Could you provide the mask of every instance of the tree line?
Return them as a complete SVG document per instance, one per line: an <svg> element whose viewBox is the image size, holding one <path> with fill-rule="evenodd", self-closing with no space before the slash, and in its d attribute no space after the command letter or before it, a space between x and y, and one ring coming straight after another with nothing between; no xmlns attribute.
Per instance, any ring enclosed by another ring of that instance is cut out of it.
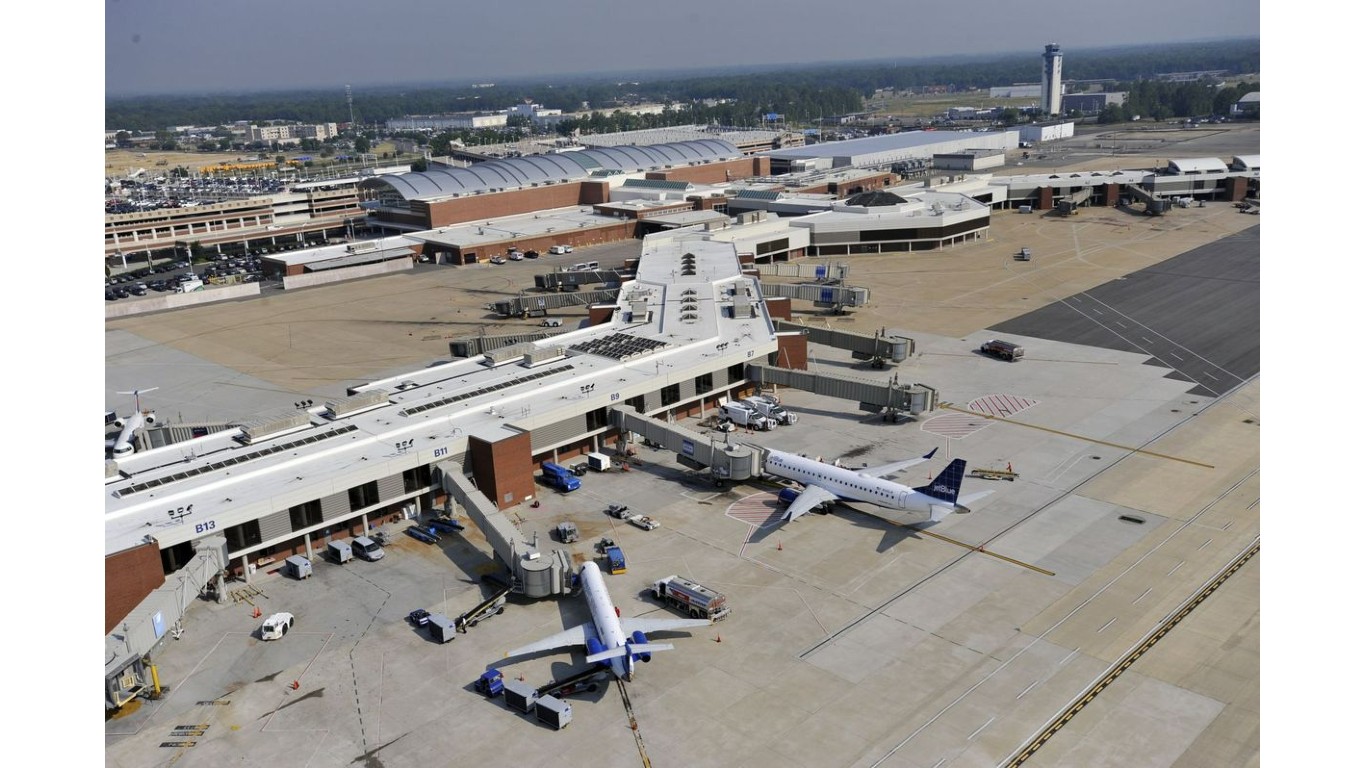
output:
<svg viewBox="0 0 1366 768"><path fill-rule="evenodd" d="M305 123L348 122L353 113L358 124L373 125L406 115L475 111L501 111L524 100L567 112L579 112L586 106L604 112L568 129L586 131L627 130L693 122L757 127L768 113L780 113L789 124L859 111L863 101L879 88L910 89L938 86L954 92L1040 80L1041 54L1020 53L987 59L959 57L895 62L877 62L634 79L583 78L569 82L509 83L489 87L411 86L355 90L349 107L342 89L256 93L126 97L106 100L106 125L112 130L159 131L175 125L217 126L239 121L285 120ZM1109 80L1132 89L1130 103L1148 101L1147 88L1158 73L1221 70L1234 74L1256 73L1260 68L1260 44L1255 40L1210 43L1138 46L1064 53L1064 72L1069 80ZM613 115L619 107L643 102L679 105L682 109L659 115Z"/></svg>

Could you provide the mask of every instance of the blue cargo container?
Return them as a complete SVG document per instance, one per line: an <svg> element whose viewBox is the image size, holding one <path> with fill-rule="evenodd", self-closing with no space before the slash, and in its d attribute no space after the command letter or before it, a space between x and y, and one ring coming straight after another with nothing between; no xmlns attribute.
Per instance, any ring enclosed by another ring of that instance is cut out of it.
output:
<svg viewBox="0 0 1366 768"><path fill-rule="evenodd" d="M608 561L608 569L609 573L614 575L627 573L626 560L624 554L620 548L615 546L610 546L605 548L605 555Z"/></svg>

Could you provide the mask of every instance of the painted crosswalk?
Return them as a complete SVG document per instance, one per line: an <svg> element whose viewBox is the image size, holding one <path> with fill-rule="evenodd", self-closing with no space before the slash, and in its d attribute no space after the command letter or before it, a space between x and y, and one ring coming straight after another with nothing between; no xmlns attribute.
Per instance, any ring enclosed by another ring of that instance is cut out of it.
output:
<svg viewBox="0 0 1366 768"><path fill-rule="evenodd" d="M784 510L775 493L769 492L760 492L743 498L731 504L726 511L727 516L753 526L763 528L771 526L781 521Z"/></svg>
<svg viewBox="0 0 1366 768"><path fill-rule="evenodd" d="M982 413L988 413L1001 418L1005 418L1029 408L1037 404L1037 400L1005 394L994 394L972 400L967 404L966 409Z"/></svg>

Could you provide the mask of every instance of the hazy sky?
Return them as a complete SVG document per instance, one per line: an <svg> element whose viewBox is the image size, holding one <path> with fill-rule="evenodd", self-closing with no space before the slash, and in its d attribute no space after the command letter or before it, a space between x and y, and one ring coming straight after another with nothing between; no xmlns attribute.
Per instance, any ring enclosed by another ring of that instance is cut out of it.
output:
<svg viewBox="0 0 1366 768"><path fill-rule="evenodd" d="M1123 44L1259 37L1260 8L1255 0L1148 0L1137 2L1026 3L1015 0L922 3L911 0L696 0L668 5L648 0L509 0L473 3L460 0L233 0L107 0L105 7L105 88L108 95L438 82L469 83L537 75L798 62L816 62L1042 50L1044 43L1055 42L1067 50Z"/></svg>

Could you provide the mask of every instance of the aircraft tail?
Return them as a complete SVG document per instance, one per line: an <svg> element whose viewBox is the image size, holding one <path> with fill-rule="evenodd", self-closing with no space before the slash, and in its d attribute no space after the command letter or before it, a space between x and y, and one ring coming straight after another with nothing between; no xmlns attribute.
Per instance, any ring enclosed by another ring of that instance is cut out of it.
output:
<svg viewBox="0 0 1366 768"><path fill-rule="evenodd" d="M956 504L959 491L965 472L966 461L962 459L954 459L930 484L913 489L918 493L943 503L951 508Z"/></svg>

